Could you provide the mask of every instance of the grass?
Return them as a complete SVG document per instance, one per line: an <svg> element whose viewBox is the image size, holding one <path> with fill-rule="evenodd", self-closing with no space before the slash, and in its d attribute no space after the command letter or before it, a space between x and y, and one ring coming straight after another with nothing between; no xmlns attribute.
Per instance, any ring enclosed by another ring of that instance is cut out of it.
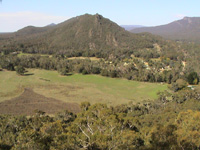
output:
<svg viewBox="0 0 200 150"><path fill-rule="evenodd" d="M96 75L85 75L77 74L69 76L61 76L55 71L51 71L35 69L30 69L27 76L20 76L15 73L17 72L3 71L0 72L0 101L8 100L8 99L19 96L24 91L22 90L26 87L32 88L36 93L43 95L47 97L53 98L67 102L73 102L80 103L84 101L88 101L92 103L98 103L96 102L106 103L110 105L114 105L131 102L129 101L137 102L148 99L152 100L156 98L158 91L163 91L167 89L167 84L152 83L138 82L134 81L130 81L123 79L117 79L104 77Z"/></svg>
<svg viewBox="0 0 200 150"><path fill-rule="evenodd" d="M151 58L152 61L157 62L161 61L161 58Z"/></svg>
<svg viewBox="0 0 200 150"><path fill-rule="evenodd" d="M24 56L28 56L37 55L47 57L52 57L52 55L44 54L33 54L20 52L17 56L20 57Z"/></svg>

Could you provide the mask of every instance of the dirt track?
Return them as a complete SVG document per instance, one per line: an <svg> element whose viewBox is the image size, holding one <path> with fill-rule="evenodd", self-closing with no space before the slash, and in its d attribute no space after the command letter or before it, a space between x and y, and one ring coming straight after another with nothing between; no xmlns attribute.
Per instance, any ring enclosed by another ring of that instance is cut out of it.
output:
<svg viewBox="0 0 200 150"><path fill-rule="evenodd" d="M47 113L48 114L54 114L63 110L67 110L66 109L72 112L76 113L80 111L80 108L78 104L74 103L66 103L52 98L48 98L34 92L30 89L25 89L23 94L16 98L11 99L0 103L0 114L4 114L23 115L29 115L33 114L35 109L41 110Z"/></svg>

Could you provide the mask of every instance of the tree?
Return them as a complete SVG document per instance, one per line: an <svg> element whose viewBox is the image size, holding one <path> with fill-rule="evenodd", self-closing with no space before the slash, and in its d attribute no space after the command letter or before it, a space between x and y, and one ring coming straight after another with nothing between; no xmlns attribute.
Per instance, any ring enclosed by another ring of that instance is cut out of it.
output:
<svg viewBox="0 0 200 150"><path fill-rule="evenodd" d="M85 69L83 69L82 74L84 75L88 74L88 71Z"/></svg>
<svg viewBox="0 0 200 150"><path fill-rule="evenodd" d="M176 82L179 89L182 89L186 87L187 86L187 82L186 81L182 79L178 79Z"/></svg>
<svg viewBox="0 0 200 150"><path fill-rule="evenodd" d="M106 69L102 69L104 70L101 70L101 75L104 76L108 76L109 74L109 73Z"/></svg>
<svg viewBox="0 0 200 150"><path fill-rule="evenodd" d="M87 111L91 104L88 102L82 102L80 106L83 111Z"/></svg>
<svg viewBox="0 0 200 150"><path fill-rule="evenodd" d="M161 126L163 125L158 125L154 127L153 127L150 133L151 137L150 136L151 148L153 149L162 150L167 149L165 150L170 149L178 149L177 142L177 138L175 134L175 133L177 129L175 125Z"/></svg>
<svg viewBox="0 0 200 150"><path fill-rule="evenodd" d="M164 104L165 107L165 104L169 102L170 101L171 93L167 92L169 91L165 91L163 92L159 92L157 93L158 97L158 100Z"/></svg>
<svg viewBox="0 0 200 150"><path fill-rule="evenodd" d="M68 68L62 68L57 71L61 74L59 75L67 75L68 71L69 72Z"/></svg>
<svg viewBox="0 0 200 150"><path fill-rule="evenodd" d="M116 70L112 70L110 73L110 77L114 78L117 77L117 71Z"/></svg>
<svg viewBox="0 0 200 150"><path fill-rule="evenodd" d="M177 136L178 144L184 149L199 149L200 147L200 125L199 127L200 121L200 112L196 111L188 110L187 112L183 112L179 113L179 114L176 120L177 130L176 132Z"/></svg>
<svg viewBox="0 0 200 150"><path fill-rule="evenodd" d="M196 72L192 72L188 75L187 79L189 84L195 84L195 85L199 83L199 77L197 73Z"/></svg>
<svg viewBox="0 0 200 150"><path fill-rule="evenodd" d="M176 82L172 83L172 85L171 89L175 92L179 90L181 90L183 89L187 86L187 82L186 81L182 79L178 79Z"/></svg>
<svg viewBox="0 0 200 150"><path fill-rule="evenodd" d="M16 70L16 73L20 75L24 75L24 74L26 71L24 67L22 66L17 66L15 70Z"/></svg>
<svg viewBox="0 0 200 150"><path fill-rule="evenodd" d="M95 74L100 74L101 73L101 69L97 67L93 67L95 68L92 68L92 73Z"/></svg>

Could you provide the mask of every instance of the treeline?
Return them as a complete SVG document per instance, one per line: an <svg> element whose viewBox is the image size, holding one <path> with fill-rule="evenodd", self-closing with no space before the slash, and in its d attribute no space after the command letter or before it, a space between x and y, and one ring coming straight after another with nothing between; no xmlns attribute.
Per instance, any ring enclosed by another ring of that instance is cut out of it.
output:
<svg viewBox="0 0 200 150"><path fill-rule="evenodd" d="M21 67L28 68L37 68L49 70L56 70L62 75L66 75L69 73L95 74L101 74L99 75L115 78L125 78L129 80L133 80L149 82L165 82L170 84L175 82L179 79L183 79L185 81L189 82L188 78L193 71L187 69L188 67L183 69L182 61L175 61L168 59L163 58L162 61L158 61L158 62L150 60L146 60L146 63L148 63L148 66L142 61L136 58L134 59L124 59L114 58L106 60L100 59L97 61L92 61L89 59L82 60L78 59L71 60L67 59L65 55L54 55L51 57L39 56L41 55L22 56L20 57L12 55L2 55L0 58L0 68L5 69L13 71L19 68L22 70L24 69ZM189 80L197 80L193 83L198 85L199 80L198 74L193 78ZM169 67L171 69L165 69Z"/></svg>
<svg viewBox="0 0 200 150"><path fill-rule="evenodd" d="M67 57L94 57L106 59L109 59L113 57L119 59L130 58L131 55L145 59L164 57L168 58L172 60L184 59L184 57L183 53L179 52L179 49L175 47L170 46L170 44L168 45L164 45L159 52L153 45L139 48L131 48L133 49L127 48L122 48L124 49L116 48L108 48L91 50L89 49L81 49L80 47L80 50L68 49L69 50L54 48L51 49L41 48L43 44L33 45L30 43L27 47L25 44L15 44L7 46L0 47L0 52L6 54L7 54L20 51L20 52L32 54L36 54L63 55ZM34 46L33 47L29 46L30 45Z"/></svg>
<svg viewBox="0 0 200 150"><path fill-rule="evenodd" d="M169 93L160 93L159 99L154 102L147 102L135 104L132 103L121 105L114 107L103 104L96 104L92 105L87 102L81 103L81 113L75 114L65 111L59 113L52 117L47 115L43 111L36 110L34 115L28 117L24 116L16 116L0 115L0 149L4 150L17 149L25 149L34 150L38 149L43 150L82 149L86 149L90 150L94 149L101 150L114 149L112 150L123 149L148 150L158 149L157 150L169 149L176 150L188 149L198 150L200 147L200 112L198 111L200 106L200 95L194 91L181 91L175 94L178 96L173 95L174 98L169 99ZM184 101L179 101L178 95L186 100Z"/></svg>

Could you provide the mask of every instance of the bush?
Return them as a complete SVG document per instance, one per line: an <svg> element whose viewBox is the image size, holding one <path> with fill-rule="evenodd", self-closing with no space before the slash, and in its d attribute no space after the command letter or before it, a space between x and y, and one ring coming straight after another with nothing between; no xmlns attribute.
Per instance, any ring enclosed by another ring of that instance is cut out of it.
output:
<svg viewBox="0 0 200 150"><path fill-rule="evenodd" d="M85 69L83 69L82 74L84 75L88 74L87 70Z"/></svg>
<svg viewBox="0 0 200 150"><path fill-rule="evenodd" d="M182 79L178 79L176 82L172 83L171 87L171 91L172 89L175 93L176 92L185 88L186 86L187 88L187 82L186 81Z"/></svg>
<svg viewBox="0 0 200 150"><path fill-rule="evenodd" d="M24 75L24 74L26 71L24 67L22 66L17 66L15 70L16 70L16 73L20 75Z"/></svg>
<svg viewBox="0 0 200 150"><path fill-rule="evenodd" d="M117 71L116 70L112 70L110 73L110 77L114 78L117 77Z"/></svg>
<svg viewBox="0 0 200 150"><path fill-rule="evenodd" d="M95 74L100 74L101 73L101 69L96 67L92 68L92 73Z"/></svg>
<svg viewBox="0 0 200 150"><path fill-rule="evenodd" d="M199 83L199 77L197 73L196 72L192 72L188 75L187 79L189 84L194 84L195 85Z"/></svg>
<svg viewBox="0 0 200 150"><path fill-rule="evenodd" d="M105 69L101 71L101 75L104 76L108 76L109 72Z"/></svg>
<svg viewBox="0 0 200 150"><path fill-rule="evenodd" d="M68 71L69 72L67 68L63 68L58 71L60 74L61 75L67 75Z"/></svg>

